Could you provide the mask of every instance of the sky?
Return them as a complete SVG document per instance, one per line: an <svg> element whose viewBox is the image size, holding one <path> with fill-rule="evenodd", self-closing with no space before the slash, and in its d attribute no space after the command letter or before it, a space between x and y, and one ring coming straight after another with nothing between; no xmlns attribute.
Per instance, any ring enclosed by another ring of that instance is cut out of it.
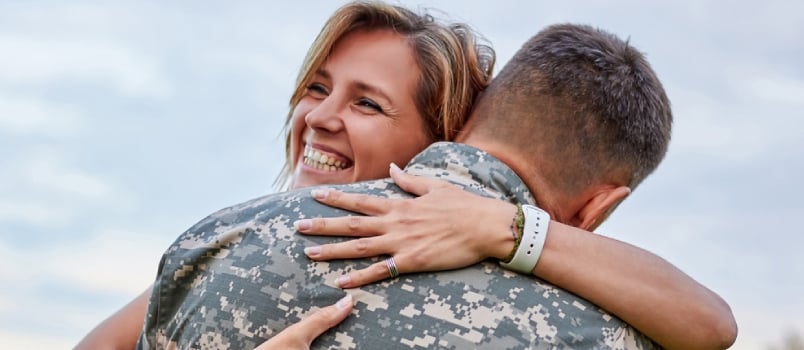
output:
<svg viewBox="0 0 804 350"><path fill-rule="evenodd" d="M283 144L280 135L296 73L310 43L340 1L303 1L276 3L261 1L24 1L0 0L0 262L0 338L9 349L71 348L95 325L145 289L154 278L160 255L176 236L212 211L274 191L273 181L283 162ZM683 0L665 4L623 0L600 2L556 1L425 1L401 1L410 8L429 8L438 17L469 23L494 44L500 68L524 41L546 25L563 22L586 23L618 34L647 55L670 97L675 118L673 136L666 160L600 229L599 233L635 244L663 257L723 297L731 306L741 330L733 349L768 349L790 332L804 333L804 238L802 234L804 154L804 3L772 0L753 2Z"/></svg>

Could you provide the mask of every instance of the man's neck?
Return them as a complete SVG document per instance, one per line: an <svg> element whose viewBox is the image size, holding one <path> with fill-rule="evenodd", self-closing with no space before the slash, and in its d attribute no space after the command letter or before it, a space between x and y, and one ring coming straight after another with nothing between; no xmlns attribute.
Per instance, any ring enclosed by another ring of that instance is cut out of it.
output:
<svg viewBox="0 0 804 350"><path fill-rule="evenodd" d="M534 161L537 157L533 155L526 156L517 150L485 137L479 136L469 128L459 134L456 138L456 142L465 144L482 150L494 156L511 168L522 180L525 184L530 192L535 198L540 208L546 211L554 218L559 221L568 219L566 213L559 209L563 206L559 204L560 200L553 192L540 171L539 165L545 162Z"/></svg>

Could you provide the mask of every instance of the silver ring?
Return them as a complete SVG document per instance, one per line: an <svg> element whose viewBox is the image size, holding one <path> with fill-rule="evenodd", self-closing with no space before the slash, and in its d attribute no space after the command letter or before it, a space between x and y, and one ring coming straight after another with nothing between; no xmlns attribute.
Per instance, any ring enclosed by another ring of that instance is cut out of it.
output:
<svg viewBox="0 0 804 350"><path fill-rule="evenodd" d="M385 260L388 270L390 274L390 278L395 278L400 275L399 274L393 257L390 257Z"/></svg>

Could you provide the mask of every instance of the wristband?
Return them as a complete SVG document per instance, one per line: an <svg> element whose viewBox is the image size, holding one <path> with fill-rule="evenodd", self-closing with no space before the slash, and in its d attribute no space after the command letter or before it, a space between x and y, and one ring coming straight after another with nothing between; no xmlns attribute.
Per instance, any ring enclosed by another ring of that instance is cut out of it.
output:
<svg viewBox="0 0 804 350"><path fill-rule="evenodd" d="M502 267L515 271L527 274L531 274L539 258L544 245L550 221L550 217L548 213L532 205L522 205L524 220L523 229L519 244L515 248L516 252L509 263L500 262Z"/></svg>

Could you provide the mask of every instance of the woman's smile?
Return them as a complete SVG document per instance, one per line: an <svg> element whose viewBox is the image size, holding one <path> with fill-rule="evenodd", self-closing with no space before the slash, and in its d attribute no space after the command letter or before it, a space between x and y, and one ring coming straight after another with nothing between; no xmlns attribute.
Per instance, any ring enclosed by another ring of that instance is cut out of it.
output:
<svg viewBox="0 0 804 350"><path fill-rule="evenodd" d="M351 161L333 153L330 153L315 149L308 145L304 147L303 164L306 166L311 167L324 172L332 172L344 170L351 167Z"/></svg>

